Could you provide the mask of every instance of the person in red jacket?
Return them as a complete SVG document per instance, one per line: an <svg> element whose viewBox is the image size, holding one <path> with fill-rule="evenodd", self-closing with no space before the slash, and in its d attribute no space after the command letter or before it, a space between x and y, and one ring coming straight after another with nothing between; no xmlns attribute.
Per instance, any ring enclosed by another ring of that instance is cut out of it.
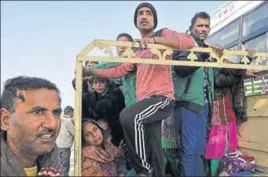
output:
<svg viewBox="0 0 268 177"><path fill-rule="evenodd" d="M106 78L118 78L136 69L137 69L136 90L136 103L123 109L120 114L120 122L122 125L127 146L131 156L131 160L138 175L142 175L165 176L165 166L163 154L161 146L161 121L173 113L175 104L174 87L171 72L171 67L167 65L141 64L136 64L124 63L117 67L109 69L98 69L84 68L83 73L85 75L97 75ZM140 32L141 33L140 48L135 54L135 58L145 58L158 59L158 55L153 54L149 48L148 50L148 44L159 44L178 49L190 49L194 47L194 42L190 36L186 34L173 31L166 28L162 29L160 34L153 31L157 25L157 14L155 9L150 3L142 3L135 9L134 19L134 23ZM171 60L171 55L166 58Z"/></svg>

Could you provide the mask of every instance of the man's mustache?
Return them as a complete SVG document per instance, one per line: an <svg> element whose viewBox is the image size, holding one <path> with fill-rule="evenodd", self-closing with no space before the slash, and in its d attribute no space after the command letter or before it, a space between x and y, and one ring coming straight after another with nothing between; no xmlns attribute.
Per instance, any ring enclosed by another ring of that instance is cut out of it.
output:
<svg viewBox="0 0 268 177"><path fill-rule="evenodd" d="M139 23L147 23L149 22L144 20Z"/></svg>
<svg viewBox="0 0 268 177"><path fill-rule="evenodd" d="M56 134L56 130L50 129L45 129L41 131L36 134L37 137L42 137L44 135L51 134L53 136Z"/></svg>

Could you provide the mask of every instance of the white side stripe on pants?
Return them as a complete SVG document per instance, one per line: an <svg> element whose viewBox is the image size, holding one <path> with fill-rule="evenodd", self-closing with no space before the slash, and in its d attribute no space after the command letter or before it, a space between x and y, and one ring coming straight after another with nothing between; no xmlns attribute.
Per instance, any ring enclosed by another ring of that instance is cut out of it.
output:
<svg viewBox="0 0 268 177"><path fill-rule="evenodd" d="M135 139L135 148L137 153L140 157L141 158L143 167L149 171L150 174L152 171L151 167L150 166L146 160L146 153L144 135L144 128L142 123L144 119L148 118L149 117L154 114L161 108L163 109L165 106L169 105L171 99L170 98L166 98L166 100L164 101L159 102L153 105L151 105L140 113L136 115L134 121Z"/></svg>

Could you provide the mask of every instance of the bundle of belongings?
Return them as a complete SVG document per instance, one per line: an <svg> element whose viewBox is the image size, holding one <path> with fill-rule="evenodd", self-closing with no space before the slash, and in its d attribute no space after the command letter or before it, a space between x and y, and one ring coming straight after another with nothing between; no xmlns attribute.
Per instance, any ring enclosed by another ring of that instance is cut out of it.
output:
<svg viewBox="0 0 268 177"><path fill-rule="evenodd" d="M237 150L236 152L231 153L224 155L224 156L221 161L220 168L220 172L219 176L237 176L238 173L247 171L248 172L254 172L255 170L255 161L254 157L248 156Z"/></svg>

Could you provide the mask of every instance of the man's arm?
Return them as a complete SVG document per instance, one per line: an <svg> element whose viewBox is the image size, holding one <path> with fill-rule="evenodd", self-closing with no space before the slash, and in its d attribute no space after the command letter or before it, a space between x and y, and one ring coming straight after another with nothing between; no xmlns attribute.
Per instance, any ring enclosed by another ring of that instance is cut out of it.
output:
<svg viewBox="0 0 268 177"><path fill-rule="evenodd" d="M129 72L133 71L134 67L134 65L130 63L124 63L119 66L114 68L106 69L99 69L83 68L83 71L86 76L93 75L99 76L105 78L117 78L121 77Z"/></svg>
<svg viewBox="0 0 268 177"><path fill-rule="evenodd" d="M162 35L164 37L154 37L155 43L164 45L172 48L186 50L193 48L195 45L194 41L188 34L184 33L179 33L175 31L170 30L166 28L164 30L163 28Z"/></svg>
<svg viewBox="0 0 268 177"><path fill-rule="evenodd" d="M120 66L122 64L119 62L102 62L104 63L100 63L92 66L91 68L94 69L108 69ZM122 85L122 78L117 78L119 79L111 79L112 81L119 85Z"/></svg>

